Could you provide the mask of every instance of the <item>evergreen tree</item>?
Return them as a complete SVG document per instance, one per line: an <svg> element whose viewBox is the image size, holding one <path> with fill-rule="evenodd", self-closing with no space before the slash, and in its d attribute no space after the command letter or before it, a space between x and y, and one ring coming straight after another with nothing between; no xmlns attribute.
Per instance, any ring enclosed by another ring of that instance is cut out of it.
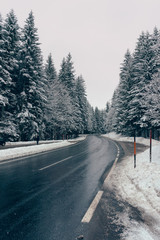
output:
<svg viewBox="0 0 160 240"><path fill-rule="evenodd" d="M88 112L87 117L87 126L86 133L93 133L94 131L94 125L95 121L94 116L94 112L93 108L87 100L87 114Z"/></svg>
<svg viewBox="0 0 160 240"><path fill-rule="evenodd" d="M159 129L160 127L160 73L156 73L158 74L155 74L153 79L150 83L150 84L146 86L146 93L143 97L143 103L145 107L146 110L142 118L142 121L147 124L147 128L154 129Z"/></svg>
<svg viewBox="0 0 160 240"><path fill-rule="evenodd" d="M32 12L30 12L29 16L26 21L23 30L22 44L21 53L20 75L19 82L19 97L18 102L19 112L18 116L19 122L19 128L22 140L26 140L33 139L38 131L40 134L43 138L43 127L44 108L46 101L45 92L45 88L44 71L41 52L38 35L37 34L37 30L34 23L34 17Z"/></svg>
<svg viewBox="0 0 160 240"><path fill-rule="evenodd" d="M130 135L136 130L138 135L148 136L148 128L159 129L159 89L160 81L159 77L160 65L160 39L159 32L155 27L153 35L142 33L139 38L136 47L133 58L128 50L121 68L120 78L120 82L112 98L111 106L107 114L107 131L115 131L119 133Z"/></svg>
<svg viewBox="0 0 160 240"><path fill-rule="evenodd" d="M128 115L129 105L128 105L131 99L130 88L131 90L132 86L133 64L132 66L133 59L128 49L125 55L124 61L121 67L120 78L120 82L118 88L118 93L116 103L117 101L117 110L115 114L116 122L116 129L117 133L127 134L131 134L132 132L131 124L129 120L128 122Z"/></svg>
<svg viewBox="0 0 160 240"><path fill-rule="evenodd" d="M57 80L57 74L56 70L54 66L53 60L51 54L48 57L47 62L45 66L46 81L46 87L45 85L47 100L47 106L48 104L47 110L47 114L50 119L49 115L52 113L52 101L54 101L53 90L55 81Z"/></svg>
<svg viewBox="0 0 160 240"><path fill-rule="evenodd" d="M83 77L81 76L80 75L77 79L76 84L76 90L78 102L78 107L80 112L79 119L79 129L80 133L82 133L86 132L87 128L87 113L88 115L87 106L87 101L85 88L84 83Z"/></svg>
<svg viewBox="0 0 160 240"><path fill-rule="evenodd" d="M70 53L69 53L66 59L65 61L65 58L64 58L61 65L61 69L59 75L59 80L63 83L70 95L71 96L73 97L75 93L75 72L72 60L72 57Z"/></svg>
<svg viewBox="0 0 160 240"><path fill-rule="evenodd" d="M99 110L96 106L95 111L95 121L96 123L95 128L95 132L98 133L105 133L106 131L106 114L105 110Z"/></svg>
<svg viewBox="0 0 160 240"><path fill-rule="evenodd" d="M153 69L152 56L153 58L153 51L151 47L150 35L151 34L147 33L146 34L142 33L139 38L138 41L134 54L133 65L133 76L132 80L133 82L130 94L131 95L129 105L129 120L132 126L137 132L140 135L143 128L144 126L145 129L145 125L143 126L141 119L143 117L145 110L144 106L142 103L142 97L144 93L145 95L145 86L150 83L152 79Z"/></svg>
<svg viewBox="0 0 160 240"><path fill-rule="evenodd" d="M109 132L113 131L117 132L117 120L116 118L118 98L118 87L114 92L112 97L111 104L109 111L107 114L106 125L106 131Z"/></svg>
<svg viewBox="0 0 160 240"><path fill-rule="evenodd" d="M9 73L7 70L7 63L5 59L5 55L6 51L5 46L5 42L3 28L3 24L1 14L0 16L0 135L2 135L6 136L8 132L7 129L6 119L7 119L9 113L6 110L6 106L8 103L8 95L10 92L9 87L11 83L11 78Z"/></svg>
<svg viewBox="0 0 160 240"><path fill-rule="evenodd" d="M72 110L72 123L70 127L69 132L71 132L76 135L78 134L81 128L79 124L80 118L79 119L80 113L78 102L78 99L76 91L76 85L75 72L72 60L71 54L69 53L66 59L63 59L61 66L61 68L59 74L59 82L63 84L64 88L68 93L70 98L70 103L71 103L70 107Z"/></svg>
<svg viewBox="0 0 160 240"><path fill-rule="evenodd" d="M54 93L55 99L55 103L53 107L54 116L53 121L54 119L54 134L56 138L66 138L68 134L69 135L72 135L74 132L74 128L75 124L73 120L73 114L72 109L73 111L71 99L69 95L67 90L64 88L63 84L62 84L57 81L57 82L54 88L55 94Z"/></svg>
<svg viewBox="0 0 160 240"><path fill-rule="evenodd" d="M108 113L110 109L110 102L107 102L106 105L106 113Z"/></svg>
<svg viewBox="0 0 160 240"><path fill-rule="evenodd" d="M54 109L57 102L56 97L57 99L58 90L60 90L56 88L57 84L57 75L56 70L54 66L53 60L51 54L48 57L45 67L46 81L47 79L46 83L47 83L45 87L46 88L47 104L45 111L45 124L46 128L45 133L45 138L53 139L55 134L54 132L55 124L54 117L55 113Z"/></svg>
<svg viewBox="0 0 160 240"><path fill-rule="evenodd" d="M17 107L16 90L16 86L19 74L18 56L19 52L20 38L19 28L16 17L13 10L11 10L9 14L8 13L4 23L3 28L2 27L2 20L1 23L1 46L3 50L2 49L1 56L1 61L3 61L2 66L3 64L3 71L2 76L5 77L5 88L6 96L5 96L7 100L7 104L5 104L5 108L3 105L3 112L4 116L3 117L5 120L5 124L1 124L3 125L3 132L6 137L8 140L12 140L18 137L17 132L17 128L15 118ZM4 87L4 83L3 81L3 85L2 90Z"/></svg>

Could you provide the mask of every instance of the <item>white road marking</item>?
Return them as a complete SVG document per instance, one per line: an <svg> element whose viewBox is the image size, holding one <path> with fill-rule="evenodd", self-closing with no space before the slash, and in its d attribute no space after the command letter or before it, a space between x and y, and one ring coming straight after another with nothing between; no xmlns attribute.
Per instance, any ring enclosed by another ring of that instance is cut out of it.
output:
<svg viewBox="0 0 160 240"><path fill-rule="evenodd" d="M69 157L55 163L49 165L38 170L41 171L48 168L56 165L65 161L70 160L68 159L72 158L72 156Z"/></svg>
<svg viewBox="0 0 160 240"><path fill-rule="evenodd" d="M116 146L118 151L117 150L117 155L115 160L109 173L104 181L104 184L107 182L111 175L114 169L115 168L120 155L120 150L117 144L114 142Z"/></svg>
<svg viewBox="0 0 160 240"><path fill-rule="evenodd" d="M100 200L102 196L103 192L104 191L98 191L97 195L95 197L86 213L81 221L81 222L85 223L89 223L93 215Z"/></svg>

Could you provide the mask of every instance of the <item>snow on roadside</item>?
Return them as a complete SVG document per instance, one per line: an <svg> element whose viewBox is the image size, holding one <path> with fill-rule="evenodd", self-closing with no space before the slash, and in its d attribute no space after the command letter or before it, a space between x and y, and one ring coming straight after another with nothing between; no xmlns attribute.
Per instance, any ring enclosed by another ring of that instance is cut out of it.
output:
<svg viewBox="0 0 160 240"><path fill-rule="evenodd" d="M12 159L14 158L26 156L34 154L51 150L75 144L76 143L85 139L86 137L86 135L83 135L75 139L69 140L68 141L66 140L55 141L51 142L49 141L47 145L45 140L44 143L46 144L35 145L31 146L29 145L34 143L32 142L28 142L28 144L29 146L22 147L18 147L1 150L0 151L0 161L6 160L8 159ZM21 144L25 144L23 143L25 142L17 142L17 145ZM13 143L7 143L7 145L11 145ZM16 145L16 143L13 144ZM26 141L25 143L26 145Z"/></svg>
<svg viewBox="0 0 160 240"><path fill-rule="evenodd" d="M128 137L120 135L122 134L117 134L114 132L110 132L112 133L109 133L102 136L107 137L117 141L124 141L133 142L133 137ZM136 142L139 143L143 144L147 146L149 146L150 142L150 140L142 137L136 137ZM159 144L157 143L159 142L153 139L152 140L153 145Z"/></svg>
<svg viewBox="0 0 160 240"><path fill-rule="evenodd" d="M119 163L118 163L111 176L109 186L115 190L117 194L117 198L121 199L123 201L128 202L132 206L139 210L144 221L137 221L130 216L130 210L125 208L125 212L121 213L119 217L119 221L125 226L125 230L122 235L123 240L160 240L160 142L154 140L152 150L152 161L150 164L149 157L149 149L137 155L137 165L135 169L133 167L133 156L125 158ZM118 135L113 133L105 135L105 136L113 139L119 141L133 141L133 138L129 138ZM147 145L149 145L149 139L137 138L137 142Z"/></svg>

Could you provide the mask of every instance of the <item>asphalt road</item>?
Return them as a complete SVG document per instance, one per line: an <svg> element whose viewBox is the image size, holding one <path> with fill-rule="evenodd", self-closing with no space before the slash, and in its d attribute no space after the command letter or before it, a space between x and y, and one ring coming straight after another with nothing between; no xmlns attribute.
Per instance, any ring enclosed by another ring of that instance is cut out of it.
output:
<svg viewBox="0 0 160 240"><path fill-rule="evenodd" d="M71 240L84 233L85 226L81 222L84 215L93 199L102 185L106 170L116 158L117 152L117 148L115 144L107 139L99 136L88 136L86 140L74 145L45 153L18 159L17 161L6 163L0 166L0 240Z"/></svg>

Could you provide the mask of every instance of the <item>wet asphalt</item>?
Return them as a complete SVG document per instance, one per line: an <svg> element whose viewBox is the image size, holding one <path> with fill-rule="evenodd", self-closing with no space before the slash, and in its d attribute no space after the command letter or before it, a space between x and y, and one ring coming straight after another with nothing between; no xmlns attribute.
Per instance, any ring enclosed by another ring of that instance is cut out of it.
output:
<svg viewBox="0 0 160 240"><path fill-rule="evenodd" d="M51 151L44 153L17 159L17 161L6 163L0 165L0 188L1 192L0 197L0 239L5 240L74 240L77 236L81 235L85 236L87 229L86 224L82 224L81 221L89 206L99 189L101 189L107 171L115 159L117 154L117 149L115 144L107 139L99 136L88 136L86 140L71 146Z"/></svg>

